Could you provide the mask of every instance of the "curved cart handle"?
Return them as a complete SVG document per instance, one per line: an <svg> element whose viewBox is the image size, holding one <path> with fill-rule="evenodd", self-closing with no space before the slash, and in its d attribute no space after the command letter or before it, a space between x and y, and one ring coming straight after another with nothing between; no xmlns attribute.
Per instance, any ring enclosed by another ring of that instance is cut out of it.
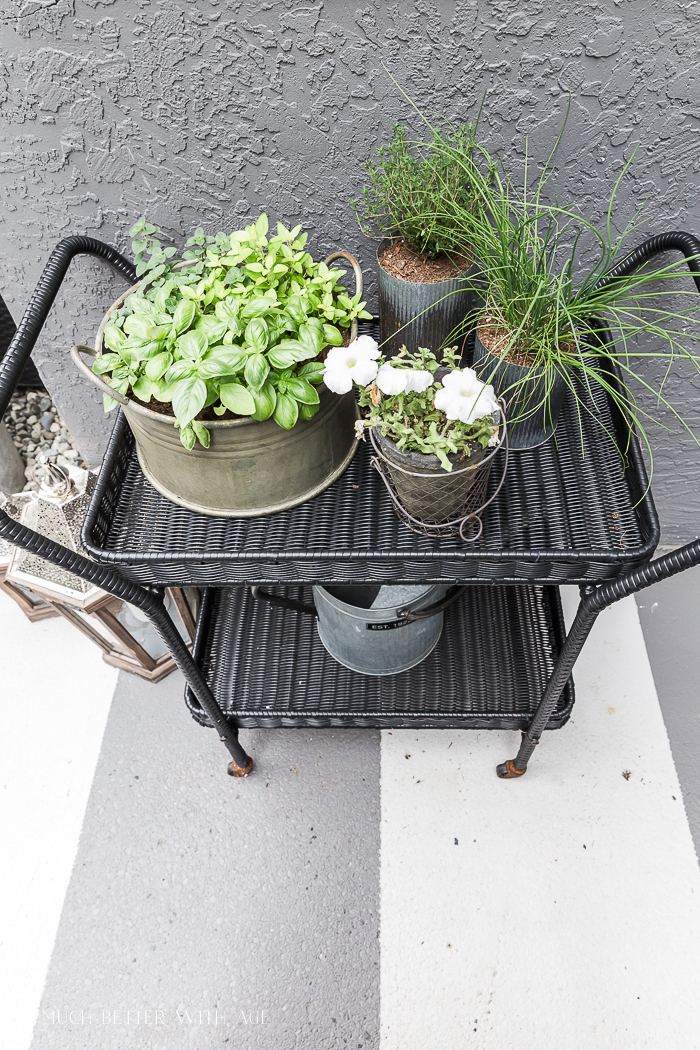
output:
<svg viewBox="0 0 700 1050"><path fill-rule="evenodd" d="M603 286L613 281L616 277L629 275L654 256L672 250L677 250L683 254L698 291L700 292L700 240L691 234L681 231L672 231L667 233L656 235L646 240L619 263L610 269L599 282L599 286Z"/></svg>
<svg viewBox="0 0 700 1050"><path fill-rule="evenodd" d="M132 285L136 279L134 266L114 248L90 237L72 236L61 241L51 254L10 345L0 364L0 417L5 413L25 363L29 358L72 259L78 254L86 254L102 259Z"/></svg>
<svg viewBox="0 0 700 1050"><path fill-rule="evenodd" d="M585 591L581 606L589 613L596 613L620 599L681 572L700 563L700 540L694 540L618 578ZM700 293L700 239L684 231L672 231L649 238L606 274L602 284L612 281L617 277L630 274L655 256L673 250L679 251L683 254L697 289Z"/></svg>

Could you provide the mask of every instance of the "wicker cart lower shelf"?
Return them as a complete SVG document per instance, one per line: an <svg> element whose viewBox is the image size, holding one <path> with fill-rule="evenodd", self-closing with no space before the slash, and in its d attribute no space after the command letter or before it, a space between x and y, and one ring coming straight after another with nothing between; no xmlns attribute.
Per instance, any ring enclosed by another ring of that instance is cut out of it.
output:
<svg viewBox="0 0 700 1050"><path fill-rule="evenodd" d="M552 673L565 635L558 587L471 586L446 612L443 632L437 646L423 663L401 674L382 677L360 675L336 663L321 645L313 617L255 600L248 588L209 589L202 604L194 655L224 715L238 727L350 726L363 727L526 729ZM558 728L569 719L574 700L573 682L570 678L546 727ZM270 592L310 603L310 588L270 588ZM210 724L188 686L185 698L195 718L203 724Z"/></svg>

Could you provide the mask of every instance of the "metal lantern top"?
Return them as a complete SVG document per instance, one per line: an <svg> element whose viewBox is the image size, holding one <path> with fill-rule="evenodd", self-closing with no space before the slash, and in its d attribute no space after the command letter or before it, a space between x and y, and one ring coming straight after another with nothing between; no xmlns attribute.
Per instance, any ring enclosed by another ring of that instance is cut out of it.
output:
<svg viewBox="0 0 700 1050"><path fill-rule="evenodd" d="M96 481L90 472L73 467L66 469L45 460L37 469L36 476L41 488L22 506L19 520L21 524L77 553L84 553L79 536ZM102 589L29 551L17 547L12 549L6 576L9 582L29 588L35 593L49 600L57 600L89 612L105 593Z"/></svg>

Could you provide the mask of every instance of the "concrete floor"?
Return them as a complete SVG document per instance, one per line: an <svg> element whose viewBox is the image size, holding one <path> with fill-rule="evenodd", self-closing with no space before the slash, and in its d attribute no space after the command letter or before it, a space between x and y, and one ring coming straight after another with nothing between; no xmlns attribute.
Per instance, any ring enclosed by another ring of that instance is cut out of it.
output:
<svg viewBox="0 0 700 1050"><path fill-rule="evenodd" d="M2 814L10 814L2 836L14 849L0 964L0 982L11 1005L0 1014L0 1043L9 1050L150 1050L231 1046L380 1048L384 1050L499 1049L508 1042L533 1050L694 1046L700 1019L700 877L683 800L699 845L700 658L695 643L700 575L696 570L647 592L638 612L632 598L603 613L576 668L577 704L570 724L546 737L523 781L498 782L494 764L514 753L518 736L506 733L250 730L244 740L256 760L256 775L241 783L224 776L226 755L213 733L194 725L184 707L178 674L155 686L112 672L62 620L32 625L0 594L4 682L18 652L51 654L37 663L36 715L47 734L39 749L12 691L3 696L11 714ZM71 676L72 723L56 695L78 666L85 670L77 685ZM49 863L40 846L48 841L55 848ZM564 591L570 617L575 590Z"/></svg>

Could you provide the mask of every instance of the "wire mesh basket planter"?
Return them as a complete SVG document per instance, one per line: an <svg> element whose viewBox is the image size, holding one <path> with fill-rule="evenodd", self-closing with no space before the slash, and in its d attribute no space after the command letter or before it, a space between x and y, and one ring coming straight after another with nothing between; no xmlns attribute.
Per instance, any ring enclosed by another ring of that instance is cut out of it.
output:
<svg viewBox="0 0 700 1050"><path fill-rule="evenodd" d="M399 518L406 527L421 535L433 538L459 537L464 543L475 543L483 531L482 515L487 506L496 498L504 483L508 465L508 441L504 409L501 403L498 442L475 463L447 472L443 470L432 472L409 470L387 454L386 439L380 440L372 429L370 435L375 454L370 461L383 481ZM496 488L487 499L487 492L491 469L496 453L503 447L504 451L502 475ZM407 509L406 503L411 503L411 510Z"/></svg>

